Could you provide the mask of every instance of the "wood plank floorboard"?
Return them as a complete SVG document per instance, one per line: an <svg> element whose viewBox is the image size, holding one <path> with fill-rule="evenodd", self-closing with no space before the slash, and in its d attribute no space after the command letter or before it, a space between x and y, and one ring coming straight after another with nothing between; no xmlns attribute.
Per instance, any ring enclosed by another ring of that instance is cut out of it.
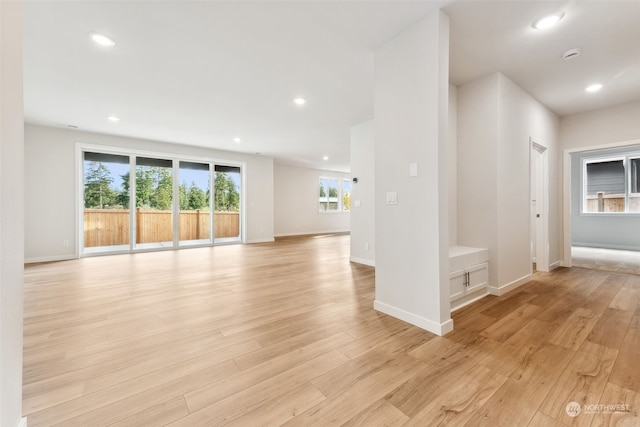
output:
<svg viewBox="0 0 640 427"><path fill-rule="evenodd" d="M534 273L532 281L500 297L488 296L453 313L454 330L443 338L373 310L375 268L349 263L349 235L291 237L268 243L98 257L30 265L25 268L23 410L30 426L313 426L525 426L640 426L640 276L576 268ZM573 418L565 409L570 402L577 402L582 412Z"/></svg>

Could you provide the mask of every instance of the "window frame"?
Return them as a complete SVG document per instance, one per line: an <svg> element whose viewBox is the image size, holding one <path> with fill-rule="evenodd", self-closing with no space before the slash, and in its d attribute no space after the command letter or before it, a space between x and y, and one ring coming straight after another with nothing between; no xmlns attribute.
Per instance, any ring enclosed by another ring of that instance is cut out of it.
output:
<svg viewBox="0 0 640 427"><path fill-rule="evenodd" d="M320 214L339 214L350 213L350 209L346 210L344 208L344 181L350 181L350 178L346 178L326 175L319 175L317 180L316 193L317 212ZM329 209L321 210L321 203L327 203L327 207L332 201L328 200L330 196L326 195L327 201L321 201L320 196L317 192L322 184L323 180L336 182L338 191L336 209L328 210Z"/></svg>
<svg viewBox="0 0 640 427"><path fill-rule="evenodd" d="M629 211L629 202L631 196L640 196L640 192L635 193L631 193L632 183L631 162L636 159L640 159L640 152L631 152L593 157L587 157L582 159L581 175L581 192L580 215L585 216L640 216L640 211ZM587 211L588 183L587 165L595 163L615 162L613 161L622 161L624 176L624 211L614 212L597 212Z"/></svg>

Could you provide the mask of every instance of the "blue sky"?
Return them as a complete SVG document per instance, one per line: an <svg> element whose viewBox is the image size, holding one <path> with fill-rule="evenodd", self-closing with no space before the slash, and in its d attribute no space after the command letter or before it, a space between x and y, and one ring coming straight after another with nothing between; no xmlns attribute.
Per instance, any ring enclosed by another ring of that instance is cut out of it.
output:
<svg viewBox="0 0 640 427"><path fill-rule="evenodd" d="M196 186L206 191L209 186L209 173L205 171L189 169L180 169L179 174L179 180L180 184L185 183L188 187L191 186L192 182L196 184ZM110 169L113 182L110 187L119 192L122 188L122 180L121 176L129 172L129 164L113 163L109 163L103 162L104 165ZM232 178L239 192L240 190L240 174L230 174L226 174Z"/></svg>

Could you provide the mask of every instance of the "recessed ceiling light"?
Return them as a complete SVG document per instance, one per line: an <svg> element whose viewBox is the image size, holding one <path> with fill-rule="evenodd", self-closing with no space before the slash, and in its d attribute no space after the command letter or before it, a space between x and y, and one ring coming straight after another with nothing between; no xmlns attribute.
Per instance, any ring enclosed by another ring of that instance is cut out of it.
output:
<svg viewBox="0 0 640 427"><path fill-rule="evenodd" d="M238 143L242 142L241 141L241 138L237 137L234 137L233 140L233 142Z"/></svg>
<svg viewBox="0 0 640 427"><path fill-rule="evenodd" d="M325 155L324 157L323 155L323 160L326 160L324 161L329 160L329 157Z"/></svg>
<svg viewBox="0 0 640 427"><path fill-rule="evenodd" d="M596 92L600 90L603 86L602 84L597 83L589 86L585 89L588 92Z"/></svg>
<svg viewBox="0 0 640 427"><path fill-rule="evenodd" d="M115 46L115 43L116 44L114 40L102 34L96 33L91 33L90 35L92 40L96 43L100 45L110 47Z"/></svg>
<svg viewBox="0 0 640 427"><path fill-rule="evenodd" d="M306 100L304 98L298 97L296 98L294 98L293 101L294 103L301 106L302 105L306 104Z"/></svg>
<svg viewBox="0 0 640 427"><path fill-rule="evenodd" d="M114 123L119 121L120 120L119 117L111 115L106 117L108 118L107 119L112 122L114 122Z"/></svg>
<svg viewBox="0 0 640 427"><path fill-rule="evenodd" d="M534 22L531 26L535 29L545 29L557 24L564 16L563 12L558 14L555 14L546 16Z"/></svg>

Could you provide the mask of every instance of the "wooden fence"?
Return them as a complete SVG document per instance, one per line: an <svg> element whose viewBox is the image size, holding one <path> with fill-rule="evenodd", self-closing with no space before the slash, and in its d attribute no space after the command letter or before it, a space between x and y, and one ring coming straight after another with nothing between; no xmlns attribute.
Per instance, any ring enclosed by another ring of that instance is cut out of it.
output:
<svg viewBox="0 0 640 427"><path fill-rule="evenodd" d="M587 196L587 201L586 212L625 212L625 194L605 194L600 191L597 195ZM628 212L640 212L640 195L634 193L629 196L629 201Z"/></svg>
<svg viewBox="0 0 640 427"><path fill-rule="evenodd" d="M130 245L130 227L129 210L84 209L84 247L123 245ZM172 223L172 211L147 210L136 208L136 243L168 242L173 240ZM179 240L184 241L189 240L208 239L210 234L210 212L204 212L199 211L180 211L179 218ZM216 238L235 237L239 236L239 212L214 212L214 234Z"/></svg>

